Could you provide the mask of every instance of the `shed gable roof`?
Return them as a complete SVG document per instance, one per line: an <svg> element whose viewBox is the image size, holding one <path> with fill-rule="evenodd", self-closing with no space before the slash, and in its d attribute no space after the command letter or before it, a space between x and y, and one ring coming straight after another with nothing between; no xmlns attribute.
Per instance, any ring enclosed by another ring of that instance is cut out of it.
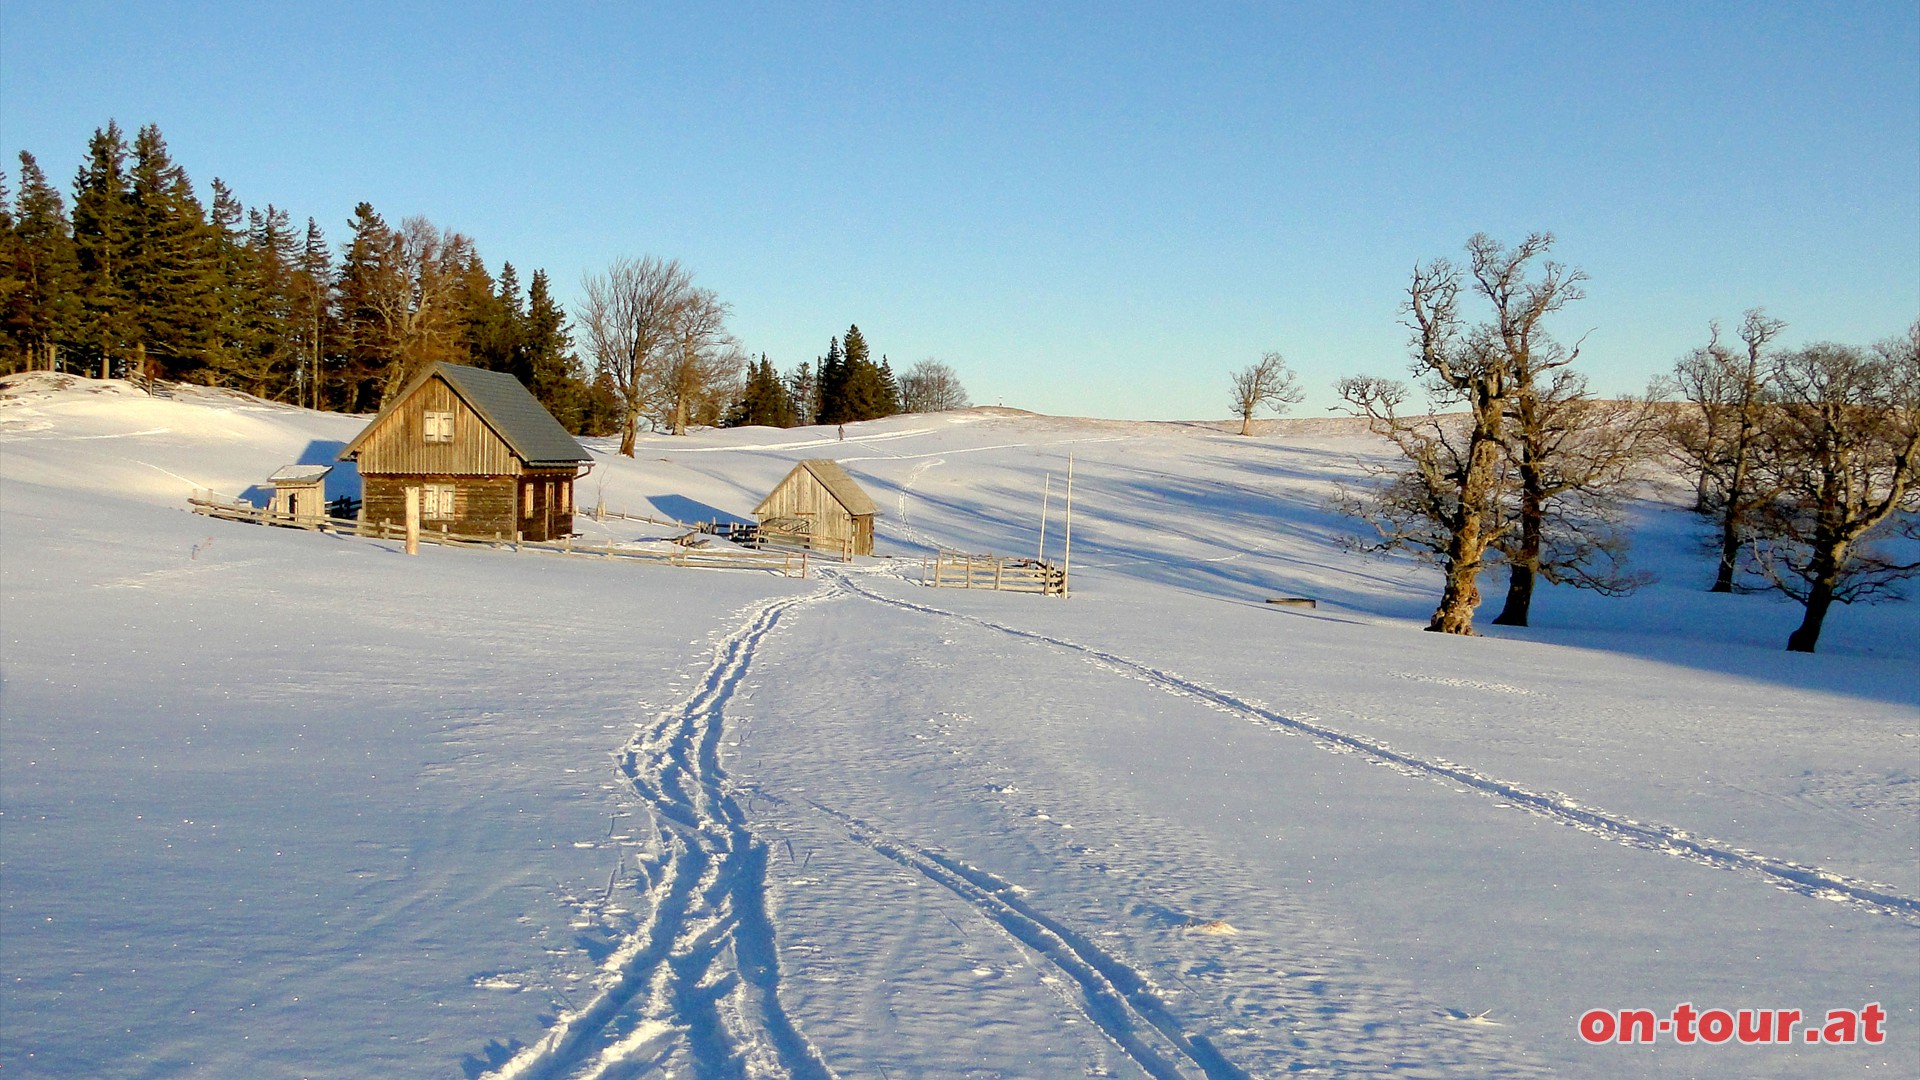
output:
<svg viewBox="0 0 1920 1080"><path fill-rule="evenodd" d="M827 459L803 459L776 488L783 486L797 474L804 471L811 475L851 517L878 515L879 508L861 487L857 484L838 462ZM771 495L756 510L764 509Z"/></svg>
<svg viewBox="0 0 1920 1080"><path fill-rule="evenodd" d="M357 454L362 443L429 379L440 377L468 407L472 409L526 466L560 466L593 460L584 449L513 375L466 366L437 362L424 369L338 456L343 461Z"/></svg>

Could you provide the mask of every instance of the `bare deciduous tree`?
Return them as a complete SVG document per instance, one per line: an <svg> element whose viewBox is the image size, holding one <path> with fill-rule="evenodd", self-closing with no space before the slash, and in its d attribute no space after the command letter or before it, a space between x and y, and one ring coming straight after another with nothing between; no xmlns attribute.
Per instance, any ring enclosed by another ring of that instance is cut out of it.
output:
<svg viewBox="0 0 1920 1080"><path fill-rule="evenodd" d="M1532 594L1537 579L1592 590L1608 595L1623 595L1649 582L1651 576L1630 570L1626 563L1628 540L1618 495L1645 460L1654 427L1652 410L1646 400L1596 400L1586 396L1584 378L1563 370L1530 400L1519 394L1510 419L1510 510L1515 522L1496 543L1509 567L1509 589L1496 625L1528 626Z"/></svg>
<svg viewBox="0 0 1920 1080"><path fill-rule="evenodd" d="M917 363L905 373L900 382L902 410L909 413L928 413L968 408L970 400L954 369L948 365L932 358L927 358Z"/></svg>
<svg viewBox="0 0 1920 1080"><path fill-rule="evenodd" d="M1269 351L1255 364L1231 374L1231 397L1236 413L1242 420L1240 436L1251 435L1251 422L1257 411L1265 407L1279 414L1304 399L1304 392L1280 353Z"/></svg>
<svg viewBox="0 0 1920 1080"><path fill-rule="evenodd" d="M1803 622L1788 638L1789 651L1814 652L1831 603L1890 598L1893 584L1920 571L1920 560L1902 562L1876 544L1897 530L1920 540L1920 367L1920 321L1905 336L1882 343L1871 351L1834 344L1815 344L1778 356L1772 369L1779 402L1768 409L1755 446L1755 468L1775 494L1756 515L1755 563L1776 587L1805 604Z"/></svg>
<svg viewBox="0 0 1920 1080"><path fill-rule="evenodd" d="M584 297L577 315L596 373L612 383L620 410L620 454L634 456L640 422L652 413L669 355L677 346L679 312L693 288L691 274L676 261L649 257L640 260L618 259L603 275L589 275L584 282Z"/></svg>
<svg viewBox="0 0 1920 1080"><path fill-rule="evenodd" d="M455 360L460 319L454 307L459 271L472 253L471 240L458 232L440 230L424 217L408 217L393 238L390 271L383 287L367 297L394 353L383 371L381 401L383 408L417 373L436 360Z"/></svg>
<svg viewBox="0 0 1920 1080"><path fill-rule="evenodd" d="M1490 551L1533 513L1537 530L1531 541L1508 548L1526 562L1529 589L1545 558L1547 504L1556 486L1539 455L1548 427L1542 422L1531 450L1516 436L1517 414L1543 411L1541 375L1564 367L1574 353L1554 345L1541 323L1580 295L1581 272L1548 261L1537 278L1529 278L1530 265L1553 246L1551 234L1533 234L1512 250L1479 233L1467 242L1474 290L1492 305L1492 319L1468 328L1459 316L1462 273L1444 258L1415 269L1403 312L1414 339L1413 371L1425 389L1429 410L1411 417L1404 412L1410 391L1397 381L1366 377L1342 379L1338 391L1354 413L1366 417L1372 430L1394 441L1408 461L1371 499L1348 499L1345 505L1379 530L1383 547L1409 547L1437 560L1445 571L1442 597L1427 629L1469 635L1480 595L1477 579ZM1536 471L1532 493L1508 486L1522 466ZM1509 512L1509 496L1519 509Z"/></svg>
<svg viewBox="0 0 1920 1080"><path fill-rule="evenodd" d="M1367 418L1371 430L1395 442L1408 461L1365 517L1381 534L1384 546L1409 546L1440 562L1444 575L1443 594L1427 630L1469 635L1480 596L1477 580L1487 552L1505 526L1499 503L1504 471L1504 423L1511 373L1485 326L1466 331L1459 319L1460 273L1448 260L1439 259L1415 268L1402 311L1413 337L1413 373L1422 379L1432 404L1467 406L1465 418L1443 417L1431 409L1410 417L1404 412L1409 390L1399 381L1364 376L1341 379L1337 390L1354 412Z"/></svg>
<svg viewBox="0 0 1920 1080"><path fill-rule="evenodd" d="M1752 465L1755 442L1768 406L1773 362L1767 348L1787 325L1756 308L1746 312L1738 335L1744 349L1735 349L1722 341L1719 323L1710 324L1710 342L1679 360L1662 390L1678 394L1686 404L1669 418L1662 433L1672 452L1695 478L1696 510L1715 519L1720 559L1712 592L1733 592L1742 548L1748 540L1750 518L1770 493L1758 489Z"/></svg>
<svg viewBox="0 0 1920 1080"><path fill-rule="evenodd" d="M689 422L716 424L727 402L734 398L745 360L743 352L724 326L729 309L711 289L688 288L674 313L671 340L659 368L660 392L657 396L672 434L685 436Z"/></svg>

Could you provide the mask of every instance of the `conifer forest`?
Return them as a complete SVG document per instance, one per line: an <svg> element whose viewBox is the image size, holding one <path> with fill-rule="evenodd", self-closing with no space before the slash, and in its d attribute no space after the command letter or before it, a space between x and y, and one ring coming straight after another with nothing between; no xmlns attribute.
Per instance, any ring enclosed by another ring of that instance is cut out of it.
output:
<svg viewBox="0 0 1920 1080"><path fill-rule="evenodd" d="M379 409L420 369L438 360L512 373L573 433L597 436L646 429L684 433L686 426L837 424L969 404L951 367L928 358L897 376L885 355L875 360L857 325L832 338L824 355L779 372L765 354L753 356L725 327L730 306L677 265L644 316L656 322L623 350L605 348L600 334L582 333L543 268L526 275L509 260L491 270L473 238L416 215L392 222L367 201L355 205L339 231L270 202L252 206L216 177L203 200L156 125L144 125L131 137L113 120L93 132L66 195L31 152L21 151L16 177L0 177L0 373L34 370L217 386L318 410L363 413Z"/></svg>

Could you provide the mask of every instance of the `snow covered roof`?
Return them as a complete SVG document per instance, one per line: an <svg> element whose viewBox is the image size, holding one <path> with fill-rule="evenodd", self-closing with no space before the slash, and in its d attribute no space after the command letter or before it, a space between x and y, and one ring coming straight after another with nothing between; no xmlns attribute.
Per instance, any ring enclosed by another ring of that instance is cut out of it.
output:
<svg viewBox="0 0 1920 1080"><path fill-rule="evenodd" d="M318 464L300 464L282 467L268 478L271 483L294 483L317 482L323 479L331 470L331 466Z"/></svg>

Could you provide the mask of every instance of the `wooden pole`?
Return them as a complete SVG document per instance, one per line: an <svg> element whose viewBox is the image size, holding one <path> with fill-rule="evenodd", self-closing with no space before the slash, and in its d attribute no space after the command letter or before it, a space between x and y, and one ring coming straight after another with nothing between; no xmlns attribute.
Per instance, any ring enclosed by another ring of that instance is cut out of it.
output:
<svg viewBox="0 0 1920 1080"><path fill-rule="evenodd" d="M421 489L415 485L405 488L405 512L406 516L405 551L407 555L417 555L419 548L421 513Z"/></svg>
<svg viewBox="0 0 1920 1080"><path fill-rule="evenodd" d="M1050 494L1050 473L1047 473L1043 483L1043 499L1039 533L1039 545L1037 557L1037 561L1044 562L1044 556L1047 521L1048 505Z"/></svg>
<svg viewBox="0 0 1920 1080"><path fill-rule="evenodd" d="M1072 505L1072 489L1074 458L1070 451L1065 487L1065 501L1064 550L1061 594L1063 598L1068 597L1068 580L1070 573L1071 553Z"/></svg>

